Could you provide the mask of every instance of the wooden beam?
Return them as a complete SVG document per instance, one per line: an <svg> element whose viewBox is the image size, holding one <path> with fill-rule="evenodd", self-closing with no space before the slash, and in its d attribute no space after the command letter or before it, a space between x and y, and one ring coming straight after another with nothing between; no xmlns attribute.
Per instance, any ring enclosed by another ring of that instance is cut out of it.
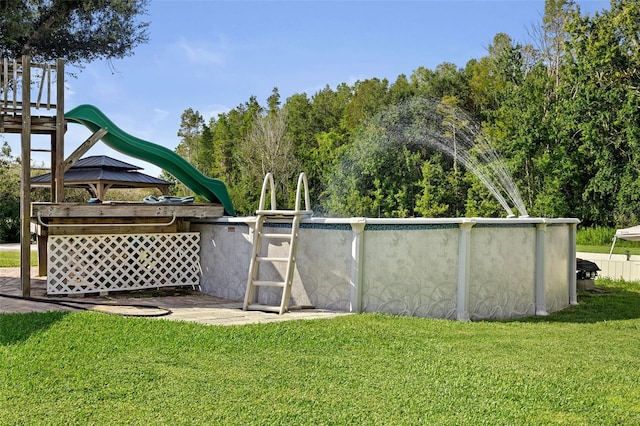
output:
<svg viewBox="0 0 640 426"><path fill-rule="evenodd" d="M71 167L92 147L103 137L109 132L106 129L102 128L92 134L87 140L86 140L65 160L64 165L64 173Z"/></svg>
<svg viewBox="0 0 640 426"><path fill-rule="evenodd" d="M31 134L52 134L56 132L56 120L52 117L45 117L31 116ZM4 133L22 133L22 115L7 115L6 113L2 115L2 125Z"/></svg>
<svg viewBox="0 0 640 426"><path fill-rule="evenodd" d="M51 218L47 228L49 235L120 234L151 233L171 233L178 232L179 226L181 219L177 219L171 223L171 217L158 217L154 218L75 218L71 219L59 218Z"/></svg>
<svg viewBox="0 0 640 426"><path fill-rule="evenodd" d="M99 194L99 192L98 188L100 185L100 183L88 182L87 184L88 188L87 189L91 196L96 198L100 198L98 194Z"/></svg>
<svg viewBox="0 0 640 426"><path fill-rule="evenodd" d="M50 172L50 181L48 186L50 190L50 200L55 201L57 196L56 184L59 180L57 174L57 170L55 166L57 157L57 151L56 134L55 132L50 135L50 162L51 166L49 170Z"/></svg>
<svg viewBox="0 0 640 426"><path fill-rule="evenodd" d="M38 272L38 276L47 276L47 257L48 235L48 230L40 225L37 225L38 232L37 233Z"/></svg>
<svg viewBox="0 0 640 426"><path fill-rule="evenodd" d="M149 204L143 203L114 202L101 204L81 203L33 203L32 218L36 219L39 214L43 218L83 218L126 217L139 218L170 217L174 215L179 218L188 218L197 219L214 218L223 216L223 206L219 204L201 204L197 203L183 204Z"/></svg>
<svg viewBox="0 0 640 426"><path fill-rule="evenodd" d="M114 185L110 183L100 182L99 181L98 187L98 191L97 198L102 201L105 200L106 192Z"/></svg>
<svg viewBox="0 0 640 426"><path fill-rule="evenodd" d="M8 58L4 58L3 61L2 80L3 100L2 104L3 108L8 106L8 93L9 85L8 87L9 77L9 68L8 64L9 64Z"/></svg>
<svg viewBox="0 0 640 426"><path fill-rule="evenodd" d="M30 261L30 247L31 237L30 233L31 205L30 171L31 163L31 115L30 106L22 111L21 148L21 160L20 207L21 225L20 238L21 244L20 271L22 295L25 297L30 297L31 289ZM23 105L30 105L30 56L22 56L22 99Z"/></svg>
<svg viewBox="0 0 640 426"><path fill-rule="evenodd" d="M64 137L66 129L66 122L64 116L64 86L65 74L64 61L60 59L56 59L56 103L55 154L55 161L52 165L52 170L55 166L56 171L55 176L55 196L52 200L56 202L64 202L64 174L65 170L64 153Z"/></svg>

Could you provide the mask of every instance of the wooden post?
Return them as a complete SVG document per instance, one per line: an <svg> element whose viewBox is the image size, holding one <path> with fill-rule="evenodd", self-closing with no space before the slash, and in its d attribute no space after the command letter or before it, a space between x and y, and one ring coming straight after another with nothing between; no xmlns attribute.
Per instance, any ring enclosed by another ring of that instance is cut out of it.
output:
<svg viewBox="0 0 640 426"><path fill-rule="evenodd" d="M30 233L31 205L31 179L30 175L31 169L31 137L30 76L31 71L30 66L30 57L26 55L22 57L22 109L21 156L21 184L20 188L21 196L20 210L21 220L21 230L20 234L21 246L20 269L22 294L25 297L29 297L31 289L30 262L30 249L31 237Z"/></svg>
<svg viewBox="0 0 640 426"><path fill-rule="evenodd" d="M64 66L64 60L58 59L56 63L56 117L55 150L55 160L52 166L52 173L55 165L55 174L52 178L55 176L55 197L51 199L57 203L64 202L64 169L65 165L64 156L64 136L66 129L66 124L64 116L64 81L65 77Z"/></svg>
<svg viewBox="0 0 640 426"><path fill-rule="evenodd" d="M50 198L51 202L55 202L57 198L57 187L58 179L57 170L55 166L56 162L57 154L56 132L50 134L50 145L51 149L50 156L50 162L51 166L50 170L51 178L49 187L50 189Z"/></svg>

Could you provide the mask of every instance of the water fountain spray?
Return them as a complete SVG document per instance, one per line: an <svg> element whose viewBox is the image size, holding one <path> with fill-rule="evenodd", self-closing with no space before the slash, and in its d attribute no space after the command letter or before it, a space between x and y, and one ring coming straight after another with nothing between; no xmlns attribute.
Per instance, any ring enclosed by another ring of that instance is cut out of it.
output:
<svg viewBox="0 0 640 426"><path fill-rule="evenodd" d="M436 149L453 159L455 164L458 160L483 183L504 209L509 217L516 217L509 203L517 210L521 217L528 217L525 205L515 184L504 162L486 138L480 127L460 108L424 98L415 98L405 103L393 106L380 114L377 118L379 126L383 128L387 138L410 147L430 147Z"/></svg>

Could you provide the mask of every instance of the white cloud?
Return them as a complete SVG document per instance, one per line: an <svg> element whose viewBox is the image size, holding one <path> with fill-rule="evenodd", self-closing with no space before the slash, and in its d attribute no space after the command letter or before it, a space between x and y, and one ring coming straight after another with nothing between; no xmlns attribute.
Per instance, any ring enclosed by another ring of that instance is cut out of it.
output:
<svg viewBox="0 0 640 426"><path fill-rule="evenodd" d="M367 80L367 77L366 77L362 75L351 75L353 76L349 76L346 82L349 86L352 86L359 81L362 81Z"/></svg>
<svg viewBox="0 0 640 426"><path fill-rule="evenodd" d="M120 99L126 91L122 88L126 84L126 80L121 76L115 75L107 69L101 61L96 63L87 65L77 77L68 77L65 83L65 107L69 109L79 103L95 103L99 105L103 105L109 101L116 99Z"/></svg>
<svg viewBox="0 0 640 426"><path fill-rule="evenodd" d="M219 114L230 112L231 108L225 105L219 104L214 104L210 105L206 105L201 114L207 124L211 118L217 119Z"/></svg>
<svg viewBox="0 0 640 426"><path fill-rule="evenodd" d="M153 109L154 114L151 120L152 123L156 124L161 122L165 120L168 115L169 117L169 112L165 110L157 108Z"/></svg>
<svg viewBox="0 0 640 426"><path fill-rule="evenodd" d="M225 61L225 57L224 53L225 49L225 44L223 40L219 39L217 43L193 41L182 39L170 45L171 50L177 50L181 52L189 63L193 65L223 65Z"/></svg>

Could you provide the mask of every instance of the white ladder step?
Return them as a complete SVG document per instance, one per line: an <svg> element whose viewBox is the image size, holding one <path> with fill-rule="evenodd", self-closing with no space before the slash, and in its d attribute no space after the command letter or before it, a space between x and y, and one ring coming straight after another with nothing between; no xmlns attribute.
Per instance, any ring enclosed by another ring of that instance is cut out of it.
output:
<svg viewBox="0 0 640 426"><path fill-rule="evenodd" d="M290 258L286 257L274 257L262 256L258 256L257 255L256 260L262 262L288 262Z"/></svg>
<svg viewBox="0 0 640 426"><path fill-rule="evenodd" d="M265 216L272 218L271 217L283 216L281 217L291 217L295 216L308 215L313 213L312 211L302 210L257 210L255 214Z"/></svg>
<svg viewBox="0 0 640 426"><path fill-rule="evenodd" d="M292 237L291 234L273 233L264 233L263 232L262 237L270 239L274 239L291 240Z"/></svg>
<svg viewBox="0 0 640 426"><path fill-rule="evenodd" d="M276 281L262 281L254 280L252 284L255 286L260 286L277 287L284 288L286 284L286 282Z"/></svg>
<svg viewBox="0 0 640 426"><path fill-rule="evenodd" d="M255 304L249 304L246 309L247 310L255 310L279 313L281 312L281 308L282 307L273 305Z"/></svg>

